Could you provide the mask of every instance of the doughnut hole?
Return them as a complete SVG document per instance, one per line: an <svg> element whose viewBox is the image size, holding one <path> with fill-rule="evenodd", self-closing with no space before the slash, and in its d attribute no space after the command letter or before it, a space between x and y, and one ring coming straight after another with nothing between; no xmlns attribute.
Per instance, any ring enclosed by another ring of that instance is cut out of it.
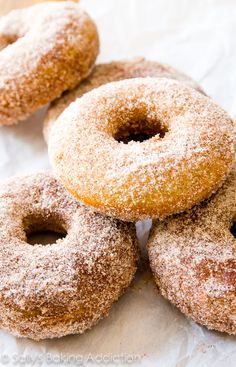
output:
<svg viewBox="0 0 236 367"><path fill-rule="evenodd" d="M31 214L27 216L23 219L23 226L26 236L26 240L28 244L33 245L48 245L56 243L60 239L66 237L67 233L66 227L62 220L55 214L50 214L41 212L43 213L37 213Z"/></svg>
<svg viewBox="0 0 236 367"><path fill-rule="evenodd" d="M127 144L132 141L141 143L152 138L157 136L161 139L163 139L168 131L167 127L159 121L153 121L146 118L141 119L131 120L126 122L120 126L119 126L113 136L115 140L121 143Z"/></svg>
<svg viewBox="0 0 236 367"><path fill-rule="evenodd" d="M230 230L231 234L235 237L233 238L236 238L236 221L234 221L230 228Z"/></svg>
<svg viewBox="0 0 236 367"><path fill-rule="evenodd" d="M19 38L18 35L4 35L6 34L2 35L0 33L0 51L7 47L8 46L16 42L18 39Z"/></svg>

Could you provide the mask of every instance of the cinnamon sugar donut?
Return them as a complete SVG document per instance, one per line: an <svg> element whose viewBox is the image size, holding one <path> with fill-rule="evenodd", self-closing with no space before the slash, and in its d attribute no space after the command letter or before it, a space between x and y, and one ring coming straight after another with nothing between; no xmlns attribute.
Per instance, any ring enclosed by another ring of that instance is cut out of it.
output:
<svg viewBox="0 0 236 367"><path fill-rule="evenodd" d="M66 187L77 199L101 212L124 220L131 221L148 218L163 218L168 215L183 211L208 197L219 188L232 165L234 157L234 150L232 133L233 122L226 112L209 98L176 81L163 78L136 78L107 84L85 94L70 105L55 122L51 129L49 143L49 155L55 171Z"/></svg>
<svg viewBox="0 0 236 367"><path fill-rule="evenodd" d="M169 66L170 65L163 64L153 61L149 61L142 58L138 58L131 61L117 61L105 64L96 65L88 78L81 83L78 87L71 91L66 91L62 96L62 97L52 102L51 106L49 109L44 122L44 137L47 142L50 128L55 121L63 111L72 102L79 97L93 89L110 82L115 81L139 77L163 77L177 80L195 89L204 94L205 94L199 84L188 76Z"/></svg>
<svg viewBox="0 0 236 367"><path fill-rule="evenodd" d="M29 176L13 178L0 186L0 318L0 326L18 336L31 338L37 340L47 338L59 337L69 334L82 333L108 313L112 305L130 283L136 270L137 251L134 226L98 214L80 204L70 196L61 184L48 173L40 173ZM31 245L27 243L27 235L36 230L52 230L66 235L64 239L59 239L56 243L47 245Z"/></svg>
<svg viewBox="0 0 236 367"><path fill-rule="evenodd" d="M156 282L162 294L187 315L191 317L197 322L213 329L231 334L236 334L236 215L236 165L222 188L209 200L181 215L177 215L162 222L156 223L152 231L148 244L148 249L151 266Z"/></svg>
<svg viewBox="0 0 236 367"><path fill-rule="evenodd" d="M9 125L26 118L33 112L40 107L60 96L62 92L75 87L77 83L83 79L89 74L94 63L98 52L98 36L95 24L88 15L77 3L69 2L51 2L35 5L31 7L12 11L7 15L0 18L0 125Z"/></svg>

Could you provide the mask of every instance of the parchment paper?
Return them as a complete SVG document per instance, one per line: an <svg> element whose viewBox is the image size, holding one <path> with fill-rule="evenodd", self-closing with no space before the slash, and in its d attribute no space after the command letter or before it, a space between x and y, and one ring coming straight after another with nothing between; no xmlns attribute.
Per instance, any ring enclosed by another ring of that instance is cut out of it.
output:
<svg viewBox="0 0 236 367"><path fill-rule="evenodd" d="M234 367L236 363L236 338L207 330L188 319L158 294L146 262L146 254L143 248L143 260L134 282L122 298L114 306L109 316L92 329L81 336L73 336L41 342L35 342L25 339L18 339L5 332L0 331L0 365L15 366L43 366L110 365L124 366L126 363L140 366L195 367L213 366L218 367ZM101 52L98 61L105 61L140 56L168 63L189 74L201 83L206 92L219 103L235 118L236 112L236 0L83 0L81 1L97 22L101 39ZM46 109L42 109L27 121L16 126L0 128L0 179L16 174L30 172L49 167L46 145L42 136L42 119ZM146 242L150 222L137 224L137 231L142 245Z"/></svg>

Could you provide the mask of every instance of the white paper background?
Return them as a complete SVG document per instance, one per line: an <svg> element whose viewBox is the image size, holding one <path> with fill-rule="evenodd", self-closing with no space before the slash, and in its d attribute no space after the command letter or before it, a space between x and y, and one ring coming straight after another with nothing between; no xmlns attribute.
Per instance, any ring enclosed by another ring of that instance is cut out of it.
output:
<svg viewBox="0 0 236 367"><path fill-rule="evenodd" d="M97 22L101 38L101 53L98 61L105 61L140 56L168 63L189 74L201 83L207 93L217 101L235 118L236 112L236 0L87 0L81 1ZM11 365L51 365L64 366L63 357L72 356L70 365L76 365L76 361L72 364L73 358L77 357L77 365L83 365L80 356L86 356L90 354L94 357L100 354L126 354L139 356L138 366L199 367L209 366L220 367L224 366L231 367L236 366L236 338L209 331L186 318L158 294L147 266L143 266L138 273L134 283L121 299L114 306L109 316L91 330L80 336L71 336L56 340L37 342L15 338L6 332L0 332L0 364ZM41 123L44 111L39 111L28 120L14 127L4 127L0 129L0 179L13 175L49 167L46 145L43 140ZM140 224L138 230L140 237L146 239L148 225ZM56 358L47 362L46 353L50 353L49 358ZM116 362L117 366L125 364Z"/></svg>

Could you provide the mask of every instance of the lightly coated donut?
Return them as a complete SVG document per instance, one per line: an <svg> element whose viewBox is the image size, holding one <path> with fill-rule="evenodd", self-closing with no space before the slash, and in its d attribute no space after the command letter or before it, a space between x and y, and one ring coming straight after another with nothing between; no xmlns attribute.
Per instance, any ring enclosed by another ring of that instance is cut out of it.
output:
<svg viewBox="0 0 236 367"><path fill-rule="evenodd" d="M168 65L154 61L150 61L141 57L128 61L116 61L108 63L95 65L95 66L91 74L80 84L73 90L64 92L62 96L51 103L51 105L45 117L43 131L46 142L48 139L50 129L52 125L64 110L66 108L75 100L93 89L105 84L115 81L140 77L163 77L177 80L195 89L201 93L205 94L200 85L190 77Z"/></svg>
<svg viewBox="0 0 236 367"><path fill-rule="evenodd" d="M63 336L69 334L82 333L93 325L108 313L112 305L130 283L136 270L137 250L134 225L122 222L96 213L80 204L70 196L61 184L48 173L39 173L32 175L12 178L0 186L0 243L1 247L0 258L0 327L5 329L17 336L32 338L36 340ZM51 230L66 235L64 239L59 239L56 243L47 245L31 245L27 243L27 236L36 230Z"/></svg>
<svg viewBox="0 0 236 367"><path fill-rule="evenodd" d="M90 73L98 53L99 43L97 30L93 21L83 9L76 3L70 1L66 2L51 2L39 4L25 9L15 10L0 18L0 125L10 125L26 118L37 109L60 96L63 91L73 88Z"/></svg>
<svg viewBox="0 0 236 367"><path fill-rule="evenodd" d="M149 259L156 282L163 296L167 298L185 314L191 317L197 322L215 330L236 335L236 225L236 165L233 170L222 188L209 200L181 215L177 215L162 222L157 222L154 226L148 244Z"/></svg>
<svg viewBox="0 0 236 367"><path fill-rule="evenodd" d="M234 157L234 147L232 134L233 122L226 112L209 98L176 81L163 78L137 78L107 84L85 94L70 105L55 122L50 130L49 149L49 156L57 176L61 179L65 186L77 199L103 213L123 220L132 221L149 218L163 218L168 215L183 211L207 198L220 187L232 165ZM139 133L145 134L148 139L140 142Z"/></svg>
<svg viewBox="0 0 236 367"><path fill-rule="evenodd" d="M146 60L140 57L129 61L116 61L108 63L96 65L89 77L80 84L73 91L67 91L59 98L53 101L45 117L43 130L45 139L47 142L50 129L52 125L66 107L68 107L70 103L93 89L110 82L139 77L163 77L177 80L195 89L204 94L205 94L199 84L190 77L168 65L159 63L160 62Z"/></svg>

